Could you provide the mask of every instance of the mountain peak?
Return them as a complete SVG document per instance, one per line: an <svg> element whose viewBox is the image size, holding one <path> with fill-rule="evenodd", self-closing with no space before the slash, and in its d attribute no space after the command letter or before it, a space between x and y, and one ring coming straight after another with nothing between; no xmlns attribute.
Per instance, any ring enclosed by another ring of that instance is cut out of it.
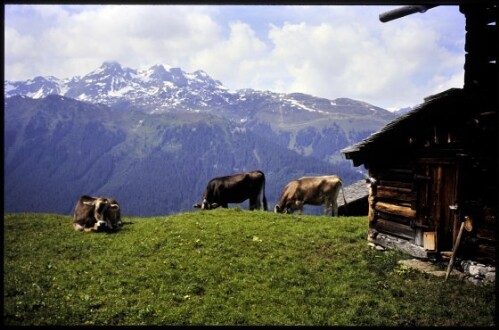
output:
<svg viewBox="0 0 499 330"><path fill-rule="evenodd" d="M302 93L295 93L279 95L270 91L257 91L250 89L231 91L202 70L187 72L178 67L173 67L159 63L140 70L123 67L118 61L104 61L100 67L82 77L74 77L69 80L61 80L51 77L39 77L23 82L4 82L4 95L8 97L19 94L34 98L41 98L52 93L87 102L104 104L112 106L125 102L146 112L153 113L180 111L198 112L200 111L224 113L237 120L243 120L257 110L245 112L239 109L254 109L262 107L264 100L271 100L268 110L271 114L283 108L299 117L326 116L331 114L376 116L386 118L394 115L367 103L345 98L330 100Z"/></svg>
<svg viewBox="0 0 499 330"><path fill-rule="evenodd" d="M146 76L153 79L158 79L162 80L169 75L168 74L166 68L161 64L157 64L152 66L147 70L146 69L145 76Z"/></svg>
<svg viewBox="0 0 499 330"><path fill-rule="evenodd" d="M118 70L122 70L122 68L121 64L116 61L105 61L101 66L101 68L106 69Z"/></svg>

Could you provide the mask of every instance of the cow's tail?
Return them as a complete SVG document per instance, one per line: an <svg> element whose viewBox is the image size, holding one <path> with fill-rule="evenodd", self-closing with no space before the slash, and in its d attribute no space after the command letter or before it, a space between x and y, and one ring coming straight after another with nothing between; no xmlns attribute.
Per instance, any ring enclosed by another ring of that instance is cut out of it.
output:
<svg viewBox="0 0 499 330"><path fill-rule="evenodd" d="M343 186L343 184L340 180L340 185L344 201L345 216L346 216L348 212L347 209L347 202L345 196Z"/></svg>
<svg viewBox="0 0 499 330"><path fill-rule="evenodd" d="M262 201L264 210L266 211L268 210L268 206L267 201L265 194L265 176L263 172L261 172L262 174L263 179L262 190Z"/></svg>

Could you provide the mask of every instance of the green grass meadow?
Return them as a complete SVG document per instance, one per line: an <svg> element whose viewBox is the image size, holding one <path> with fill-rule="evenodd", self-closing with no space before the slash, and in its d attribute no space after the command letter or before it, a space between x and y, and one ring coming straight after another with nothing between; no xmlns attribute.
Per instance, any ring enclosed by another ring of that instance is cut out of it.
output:
<svg viewBox="0 0 499 330"><path fill-rule="evenodd" d="M50 214L4 214L4 325L324 325L347 326L495 326L495 286L478 287L452 277L448 281L400 266L397 261L408 257L393 251L380 252L370 248L367 243L367 218L277 214L261 211L249 211L234 208L208 211L192 211L169 216L145 218L125 217L123 229L116 233L87 233L73 231L70 216Z"/></svg>

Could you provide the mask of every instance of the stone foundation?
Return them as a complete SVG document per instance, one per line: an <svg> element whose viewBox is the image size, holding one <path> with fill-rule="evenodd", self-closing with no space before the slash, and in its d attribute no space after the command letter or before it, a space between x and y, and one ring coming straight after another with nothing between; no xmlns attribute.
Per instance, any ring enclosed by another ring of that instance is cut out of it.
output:
<svg viewBox="0 0 499 330"><path fill-rule="evenodd" d="M490 265L481 264L475 261L469 260L462 260L456 257L450 276L456 276L475 285L479 285L490 284L495 285L495 267ZM425 259L414 258L414 259L401 260L399 263L425 273L440 277L445 277L448 265L448 261L444 262L436 262ZM370 247L380 251L383 251L387 248L370 242L368 244Z"/></svg>
<svg viewBox="0 0 499 330"><path fill-rule="evenodd" d="M455 267L464 273L464 279L476 285L491 283L495 284L496 273L495 272L495 267L489 265L481 264L477 262L469 260L456 260Z"/></svg>

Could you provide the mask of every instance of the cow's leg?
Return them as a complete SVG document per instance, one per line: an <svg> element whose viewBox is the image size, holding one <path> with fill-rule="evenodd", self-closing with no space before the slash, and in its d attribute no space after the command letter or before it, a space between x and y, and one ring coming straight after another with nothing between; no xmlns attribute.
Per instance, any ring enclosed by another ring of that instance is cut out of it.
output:
<svg viewBox="0 0 499 330"><path fill-rule="evenodd" d="M338 205L336 199L334 202L333 200L332 207L332 216L338 216Z"/></svg>
<svg viewBox="0 0 499 330"><path fill-rule="evenodd" d="M301 215L303 212L303 208L304 202L302 201L296 201L295 204L299 214Z"/></svg>
<svg viewBox="0 0 499 330"><path fill-rule="evenodd" d="M228 203L222 203L221 206L223 208L228 208Z"/></svg>
<svg viewBox="0 0 499 330"><path fill-rule="evenodd" d="M331 206L330 207L330 202L326 199L324 203L324 215L327 215L328 211L328 210Z"/></svg>
<svg viewBox="0 0 499 330"><path fill-rule="evenodd" d="M258 197L256 198L250 198L249 205L249 210L259 210L261 208L261 204L259 199Z"/></svg>

